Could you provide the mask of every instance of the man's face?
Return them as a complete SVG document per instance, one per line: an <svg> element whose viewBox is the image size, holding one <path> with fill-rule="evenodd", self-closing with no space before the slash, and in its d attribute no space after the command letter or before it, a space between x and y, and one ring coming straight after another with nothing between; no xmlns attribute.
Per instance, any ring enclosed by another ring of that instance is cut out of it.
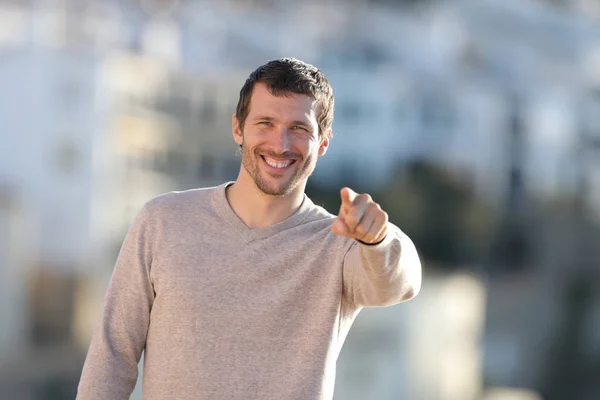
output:
<svg viewBox="0 0 600 400"><path fill-rule="evenodd" d="M233 119L233 130L235 142L242 146L242 165L245 171L252 179L259 190L266 194L276 196L284 196L296 190L304 190L308 178L314 170L318 157L325 154L328 144L328 139L320 140L316 115L316 101L309 96L290 93L284 96L273 96L265 84L257 83L254 87L250 103L250 110L243 127L239 127L235 115Z"/></svg>

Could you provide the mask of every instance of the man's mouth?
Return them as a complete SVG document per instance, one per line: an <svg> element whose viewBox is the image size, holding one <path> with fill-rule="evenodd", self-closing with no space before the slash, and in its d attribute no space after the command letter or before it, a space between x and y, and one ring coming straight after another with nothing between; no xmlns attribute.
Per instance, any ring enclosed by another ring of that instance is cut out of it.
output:
<svg viewBox="0 0 600 400"><path fill-rule="evenodd" d="M288 167L293 164L296 160L288 159L276 159L262 155L261 154L261 158L265 161L265 163L271 167L279 169L284 169Z"/></svg>

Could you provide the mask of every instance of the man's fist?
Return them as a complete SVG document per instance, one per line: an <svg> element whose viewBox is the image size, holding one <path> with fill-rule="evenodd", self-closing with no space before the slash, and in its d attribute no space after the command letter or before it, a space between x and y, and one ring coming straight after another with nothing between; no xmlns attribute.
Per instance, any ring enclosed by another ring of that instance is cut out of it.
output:
<svg viewBox="0 0 600 400"><path fill-rule="evenodd" d="M341 190L341 205L339 213L332 226L332 231L336 234L352 238L367 244L376 244L382 241L387 235L387 229L388 215L381 208L378 204L374 202L369 194L359 194L346 187Z"/></svg>

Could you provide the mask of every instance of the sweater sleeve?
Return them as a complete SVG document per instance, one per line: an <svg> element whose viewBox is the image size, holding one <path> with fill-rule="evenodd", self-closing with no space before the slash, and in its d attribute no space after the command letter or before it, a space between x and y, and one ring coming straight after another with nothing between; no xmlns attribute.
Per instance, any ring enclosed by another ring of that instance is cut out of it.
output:
<svg viewBox="0 0 600 400"><path fill-rule="evenodd" d="M151 255L150 250L150 224L147 204L136 217L125 238L117 259L106 294L100 320L95 329L83 368L77 395L77 400L124 400L129 398L135 386L138 375L138 363L145 346L154 294L153 286L150 276Z"/></svg>
<svg viewBox="0 0 600 400"><path fill-rule="evenodd" d="M387 237L381 242L375 245L369 245L354 241L344 257L343 273L344 293L348 301L356 307L371 306L390 306L411 299L417 295L421 286L421 265L418 253L411 239L393 224L389 223Z"/></svg>

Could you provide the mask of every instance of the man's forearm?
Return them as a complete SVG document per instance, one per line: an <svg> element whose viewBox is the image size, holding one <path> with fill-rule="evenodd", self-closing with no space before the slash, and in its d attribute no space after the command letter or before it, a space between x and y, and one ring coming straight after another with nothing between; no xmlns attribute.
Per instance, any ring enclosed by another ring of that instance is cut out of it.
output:
<svg viewBox="0 0 600 400"><path fill-rule="evenodd" d="M372 245L358 243L346 254L344 269L344 276L352 297L351 301L358 306L387 306L411 299L417 295L421 286L421 265L417 251L410 238L390 223L390 228L385 239L378 244Z"/></svg>

